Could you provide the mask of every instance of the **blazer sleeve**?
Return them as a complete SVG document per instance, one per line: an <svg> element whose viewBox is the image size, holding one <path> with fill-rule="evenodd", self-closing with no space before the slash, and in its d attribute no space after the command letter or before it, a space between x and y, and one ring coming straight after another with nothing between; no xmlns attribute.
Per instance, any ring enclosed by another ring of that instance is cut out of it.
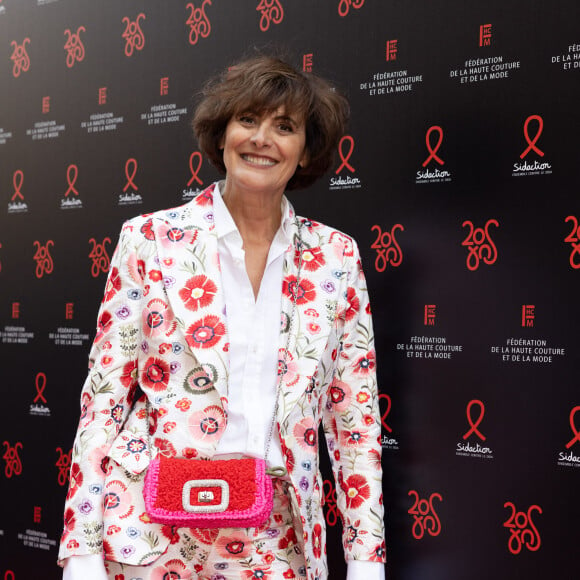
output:
<svg viewBox="0 0 580 580"><path fill-rule="evenodd" d="M81 415L73 447L69 487L65 505L64 526L59 553L59 562L72 555L101 554L103 550L103 530L104 484L108 463L107 457L113 441L125 423L136 393L137 379L137 356L140 340L141 298L144 290L143 271L143 262L134 244L136 223L126 222L112 258L103 299L99 310L96 335L89 356L89 372L83 387L81 397Z"/></svg>
<svg viewBox="0 0 580 580"><path fill-rule="evenodd" d="M381 429L372 320L366 282L362 269L359 252L355 242L351 240L352 246L347 245L344 271L346 276L344 301L336 314L344 330L339 335L339 344L328 400L332 400L340 391L340 398L346 393L346 400L340 405L329 404L324 407L322 420L335 480L337 496L337 507L342 517L343 531L343 543L346 560L361 560L380 562L386 561L384 535L381 454Z"/></svg>

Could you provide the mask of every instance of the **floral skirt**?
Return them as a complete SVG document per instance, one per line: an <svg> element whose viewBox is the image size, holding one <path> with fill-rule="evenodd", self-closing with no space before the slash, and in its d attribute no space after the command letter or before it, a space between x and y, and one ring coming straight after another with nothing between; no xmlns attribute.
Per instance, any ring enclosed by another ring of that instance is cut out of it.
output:
<svg viewBox="0 0 580 580"><path fill-rule="evenodd" d="M131 566L109 561L105 562L110 580L244 580L259 579L263 580L304 579L306 575L301 528L294 529L295 521L292 514L287 482L274 478L274 508L268 521L263 526L252 528L234 528L210 529L176 528L173 540L165 554L149 566Z"/></svg>

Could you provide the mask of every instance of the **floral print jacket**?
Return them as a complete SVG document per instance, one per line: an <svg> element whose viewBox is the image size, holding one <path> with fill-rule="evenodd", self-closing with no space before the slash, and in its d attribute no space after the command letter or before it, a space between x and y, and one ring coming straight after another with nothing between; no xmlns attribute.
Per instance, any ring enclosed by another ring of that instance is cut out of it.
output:
<svg viewBox="0 0 580 580"><path fill-rule="evenodd" d="M97 332L90 354L90 371L82 391L82 412L75 441L59 560L72 555L103 553L106 559L134 565L153 563L175 537L175 529L149 521L142 495L143 481L151 456L211 458L227 423L228 336L213 214L213 185L184 206L135 218L125 223L112 262L98 318ZM381 473L380 425L372 326L366 286L355 242L345 234L299 216L295 220L294 244L285 254L280 339L279 345L281 382L277 426L290 479L293 508L301 517L309 580L326 577L325 521L322 509L324 495L317 450L319 425L323 425L336 485L337 507L342 518L345 558L376 561L385 560ZM294 298L296 303L290 338L287 342ZM301 275L297 281L300 246L303 253Z"/></svg>

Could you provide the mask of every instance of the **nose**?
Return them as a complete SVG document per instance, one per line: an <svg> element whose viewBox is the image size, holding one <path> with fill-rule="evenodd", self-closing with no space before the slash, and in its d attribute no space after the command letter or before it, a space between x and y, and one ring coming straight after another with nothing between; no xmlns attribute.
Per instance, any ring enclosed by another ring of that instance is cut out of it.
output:
<svg viewBox="0 0 580 580"><path fill-rule="evenodd" d="M265 122L261 122L256 125L253 133L251 137L251 142L258 147L264 147L269 145L271 140L270 135L269 128Z"/></svg>

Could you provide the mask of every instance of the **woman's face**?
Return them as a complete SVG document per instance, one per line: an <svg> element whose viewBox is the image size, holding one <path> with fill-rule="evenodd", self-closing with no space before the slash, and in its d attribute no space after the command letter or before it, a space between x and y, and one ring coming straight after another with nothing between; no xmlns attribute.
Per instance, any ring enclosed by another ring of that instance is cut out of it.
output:
<svg viewBox="0 0 580 580"><path fill-rule="evenodd" d="M306 166L307 154L305 147L305 128L302 116L286 115L284 107L270 113L258 113L247 111L235 116L229 121L221 145L223 149L223 157L227 172L226 178L228 186L240 191L247 190L269 194L282 194L287 183L294 174L298 165Z"/></svg>

